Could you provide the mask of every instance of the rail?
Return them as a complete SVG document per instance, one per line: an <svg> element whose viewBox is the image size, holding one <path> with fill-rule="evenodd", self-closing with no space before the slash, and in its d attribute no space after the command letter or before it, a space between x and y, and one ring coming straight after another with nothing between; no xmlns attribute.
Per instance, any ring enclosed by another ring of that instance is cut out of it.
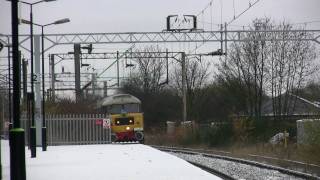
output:
<svg viewBox="0 0 320 180"><path fill-rule="evenodd" d="M286 175L293 176L298 178L307 179L320 179L320 177L305 173L284 168L265 164L263 163L237 158L232 157L224 155L211 154L200 152L199 153L199 149L181 148L174 147L158 146L151 146L153 147L163 151L177 153L192 155L200 155L204 157L215 159L220 159L236 163L248 165L256 167L263 169L273 170L277 171ZM231 175L225 173L223 173L229 176ZM209 169L210 167L205 166ZM228 152L225 154L229 154ZM201 165L204 166L206 165Z"/></svg>

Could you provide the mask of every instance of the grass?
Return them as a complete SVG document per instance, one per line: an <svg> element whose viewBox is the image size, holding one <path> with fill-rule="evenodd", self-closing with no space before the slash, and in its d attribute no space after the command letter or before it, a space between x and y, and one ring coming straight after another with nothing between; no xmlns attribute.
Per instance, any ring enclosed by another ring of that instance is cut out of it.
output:
<svg viewBox="0 0 320 180"><path fill-rule="evenodd" d="M299 146L293 141L289 141L287 147L282 144L276 145L272 145L267 142L256 141L248 142L244 142L233 140L237 138L231 138L228 143L213 144L204 140L210 140L215 134L210 134L203 138L200 132L196 132L184 131L179 129L173 134L169 135L162 131L154 132L150 133L146 133L146 139L145 143L154 145L173 146L182 147L197 148L201 148L214 150L225 151L231 152L234 156L246 158L248 154L252 154L262 156L274 157L275 158L291 160L303 162L309 164L313 164L320 165L320 155L319 151L320 147L316 146ZM215 135L223 139L223 135L219 134ZM218 142L215 139L213 142ZM223 142L220 139L219 142ZM202 133L206 133L205 131Z"/></svg>

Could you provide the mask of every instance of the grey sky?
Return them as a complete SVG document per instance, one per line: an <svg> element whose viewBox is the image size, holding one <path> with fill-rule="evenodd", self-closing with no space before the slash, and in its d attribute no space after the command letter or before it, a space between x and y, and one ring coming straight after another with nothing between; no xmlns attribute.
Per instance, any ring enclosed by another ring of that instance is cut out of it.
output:
<svg viewBox="0 0 320 180"><path fill-rule="evenodd" d="M56 0L58 1L47 3L42 3L34 6L34 22L42 24L50 23L55 20L67 17L71 19L71 23L54 27L49 27L45 32L50 33L93 32L120 32L143 31L162 31L165 27L165 17L170 14L197 14L211 1L207 0L136 0ZM248 25L255 17L269 17L280 21L285 19L292 23L320 20L320 14L319 10L320 4L320 0L261 0L258 4L247 12L231 25ZM221 19L220 15L221 3L223 1L222 21L228 21L232 19L234 13L233 4L234 1L236 14L245 9L248 5L249 0L214 0L212 12L214 23L220 23ZM3 0L0 3L0 33L11 33L10 26L10 2ZM21 5L21 17L25 19L29 19L29 7L25 5ZM309 24L307 28L320 29L320 22ZM211 10L208 10L204 16L204 20L211 22ZM28 27L24 25L20 27L20 33L29 33ZM40 32L39 28L35 28L36 33ZM199 21L203 20L200 14ZM28 0L24 0L30 2L35 2Z"/></svg>
<svg viewBox="0 0 320 180"><path fill-rule="evenodd" d="M213 0L213 5L211 9L209 7L202 15L201 10L207 6L210 0L130 0L56 0L58 1L47 3L42 3L34 6L34 22L41 24L46 24L62 18L71 18L71 23L47 27L44 33L89 33L112 32L141 32L153 31L158 32L165 29L165 19L167 15L174 14L198 14L199 28L218 30L218 24L230 21L233 17L241 12L249 6L249 2L253 2L256 0ZM297 23L315 21L317 22L307 24L307 29L320 29L320 0L260 0L257 4L230 25L229 29L242 29L241 26L250 24L254 18L258 18L269 17L278 22L285 20L291 23ZM3 0L0 3L0 34L11 34L11 25L10 2ZM21 17L24 19L29 19L29 7L26 5L21 5ZM115 50L118 48L126 49L129 45L107 45L100 50L105 52L107 48ZM72 51L72 46L55 48L51 52L65 52ZM29 26L25 25L20 25L20 34L29 34ZM73 67L72 60L63 64L66 71L73 71ZM187 44L176 44L174 46L187 51L193 49ZM204 46L205 50L214 50L217 44ZM34 27L35 34L40 34L40 28ZM203 25L202 21L215 23L213 25L207 24ZM166 44L167 47L172 49L172 45ZM95 45L96 51L99 51L99 47ZM36 2L32 0L24 0L28 2ZM0 55L6 55L3 50ZM58 73L62 67L57 67ZM26 57L29 57L29 53L25 53ZM46 64L46 72L48 72L48 67Z"/></svg>

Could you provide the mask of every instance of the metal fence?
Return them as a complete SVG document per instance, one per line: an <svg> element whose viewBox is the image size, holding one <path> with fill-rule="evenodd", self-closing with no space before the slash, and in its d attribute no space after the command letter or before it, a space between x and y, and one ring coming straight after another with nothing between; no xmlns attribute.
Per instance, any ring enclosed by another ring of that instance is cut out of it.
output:
<svg viewBox="0 0 320 180"><path fill-rule="evenodd" d="M106 115L102 114L51 114L46 116L47 137L47 141L48 145L63 145L96 144L104 144L111 143L111 132L110 125L105 121ZM22 126L26 131L26 142L28 142L29 134L27 129L28 129L30 123L25 116L22 120Z"/></svg>

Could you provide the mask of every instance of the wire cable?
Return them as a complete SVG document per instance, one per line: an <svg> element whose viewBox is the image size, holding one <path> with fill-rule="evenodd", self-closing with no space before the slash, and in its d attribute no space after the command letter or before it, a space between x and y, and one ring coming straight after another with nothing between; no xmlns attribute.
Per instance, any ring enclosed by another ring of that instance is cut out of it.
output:
<svg viewBox="0 0 320 180"><path fill-rule="evenodd" d="M253 3L252 4L249 0L249 4L248 8L247 8L239 14L235 16L234 14L234 18L231 20L226 24L228 26L229 25L236 20L242 15L245 13L259 2L261 1L259 0L257 0ZM220 0L220 21L222 25L223 9L223 4L222 0ZM196 52L197 49L203 46L206 42L202 42L202 43L190 52L188 53L195 52ZM212 0L202 11L206 10L209 7L210 3L214 0ZM234 13L235 11L235 6L234 8ZM223 29L224 28L220 29L223 30ZM234 0L233 1L234 3Z"/></svg>

